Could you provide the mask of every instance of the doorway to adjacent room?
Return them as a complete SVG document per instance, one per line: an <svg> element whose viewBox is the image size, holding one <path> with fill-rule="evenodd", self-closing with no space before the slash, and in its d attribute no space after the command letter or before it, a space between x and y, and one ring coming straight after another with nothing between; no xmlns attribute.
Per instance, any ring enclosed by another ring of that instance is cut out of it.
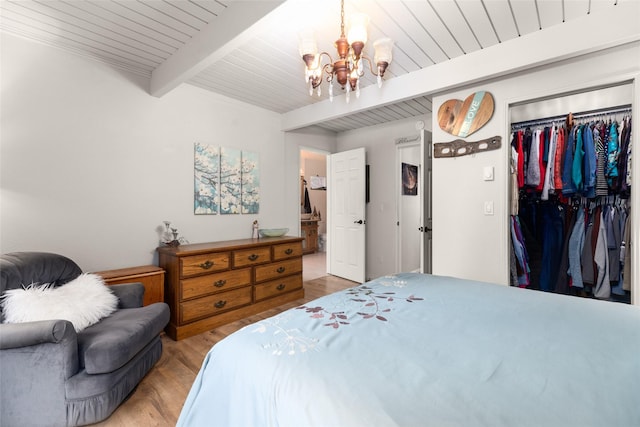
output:
<svg viewBox="0 0 640 427"><path fill-rule="evenodd" d="M328 219L326 182L327 174L327 152L310 148L300 148L299 164L300 194L299 214L300 218L300 236L304 238L303 245L303 280L309 280L327 275L327 263L326 259L327 241L327 219Z"/></svg>

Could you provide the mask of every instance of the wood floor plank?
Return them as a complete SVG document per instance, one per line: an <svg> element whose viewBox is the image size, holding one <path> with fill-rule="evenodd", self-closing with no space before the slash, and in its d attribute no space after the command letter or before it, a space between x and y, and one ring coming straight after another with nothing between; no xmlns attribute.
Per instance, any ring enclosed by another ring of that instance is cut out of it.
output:
<svg viewBox="0 0 640 427"><path fill-rule="evenodd" d="M355 286L356 283L333 276L327 276L304 282L305 297L276 308L221 326L215 329L177 342L163 334L161 338L163 345L163 353L160 360L150 371L127 400L106 420L93 426L101 427L166 427L175 426L186 397L207 353L215 343L245 326L278 314L287 309L299 306L325 295Z"/></svg>

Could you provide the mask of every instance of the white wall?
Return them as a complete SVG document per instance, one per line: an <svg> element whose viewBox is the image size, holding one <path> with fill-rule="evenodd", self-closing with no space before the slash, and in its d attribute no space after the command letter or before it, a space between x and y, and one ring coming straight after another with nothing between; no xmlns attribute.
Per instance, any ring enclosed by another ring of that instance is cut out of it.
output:
<svg viewBox="0 0 640 427"><path fill-rule="evenodd" d="M366 207L366 237L367 243L366 266L366 275L368 279L396 272L396 223L397 219L396 208L398 188L396 161L396 139L418 135L415 125L418 120L424 121L428 128L432 118L428 115L412 118L341 133L337 137L337 151L340 152L365 146L366 154L366 162L370 167L370 202Z"/></svg>
<svg viewBox="0 0 640 427"><path fill-rule="evenodd" d="M2 100L0 145L1 187L0 250L4 252L33 250L58 252L72 257L86 272L154 263L159 228L163 220L170 220L191 243L251 237L251 222L257 218L262 226L288 227L295 233L299 224L295 201L299 190L296 185L288 186L289 177L294 177L283 164L287 157L279 115L207 92L189 85L183 85L161 98L151 97L147 91L147 80L65 52L2 34L2 69L0 95ZM193 146L195 142L246 149L260 153L261 204L259 215L193 215ZM292 168L298 168L297 147Z"/></svg>
<svg viewBox="0 0 640 427"><path fill-rule="evenodd" d="M492 118L485 127L464 140L472 141L495 136L502 136L502 150L455 158L437 158L433 160L433 230L433 273L507 284L508 280L508 191L507 178L509 135L509 105L543 97L548 97L630 78L640 73L640 42L635 42L600 52L553 64L499 80L488 81L447 93L440 94L433 98L434 111L447 99L463 99L479 89L491 92L495 100L495 111ZM441 130L433 119L433 143L450 141L456 138ZM484 166L493 166L495 170L495 181L482 181L482 171ZM494 201L495 216L485 216L483 212L484 201ZM633 184L636 188L640 182L636 173ZM636 109L639 104L637 92L634 101ZM636 290L640 289L636 275Z"/></svg>

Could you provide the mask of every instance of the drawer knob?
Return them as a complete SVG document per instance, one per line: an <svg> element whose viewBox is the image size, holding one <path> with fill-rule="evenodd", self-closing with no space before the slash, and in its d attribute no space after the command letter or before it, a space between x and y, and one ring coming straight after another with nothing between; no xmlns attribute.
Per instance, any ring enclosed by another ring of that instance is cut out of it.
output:
<svg viewBox="0 0 640 427"><path fill-rule="evenodd" d="M256 254L252 254L248 256L248 258L250 261L254 261L258 259L260 257Z"/></svg>
<svg viewBox="0 0 640 427"><path fill-rule="evenodd" d="M286 255L289 255L293 253L293 249L289 248L288 248L284 251Z"/></svg>
<svg viewBox="0 0 640 427"><path fill-rule="evenodd" d="M215 307L219 309L224 307L226 305L227 301L223 300L220 300L214 304Z"/></svg>
<svg viewBox="0 0 640 427"><path fill-rule="evenodd" d="M282 267L282 266L278 268L277 271L278 273L282 273L285 272L286 268L285 270L285 267Z"/></svg>
<svg viewBox="0 0 640 427"><path fill-rule="evenodd" d="M207 270L205 269L210 269L215 264L212 261L208 260L207 261L199 265L200 267L201 268Z"/></svg>
<svg viewBox="0 0 640 427"><path fill-rule="evenodd" d="M275 288L279 291L281 291L285 289L285 285L281 283L282 284L280 284Z"/></svg>
<svg viewBox="0 0 640 427"><path fill-rule="evenodd" d="M222 287L226 284L226 280L222 279L215 282L214 281L214 286L217 287Z"/></svg>

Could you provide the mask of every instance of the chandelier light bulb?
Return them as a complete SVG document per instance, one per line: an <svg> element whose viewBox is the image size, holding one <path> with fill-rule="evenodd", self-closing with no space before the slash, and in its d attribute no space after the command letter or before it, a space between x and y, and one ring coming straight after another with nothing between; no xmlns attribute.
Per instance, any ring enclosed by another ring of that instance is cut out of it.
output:
<svg viewBox="0 0 640 427"><path fill-rule="evenodd" d="M299 53L301 57L308 54L313 55L317 55L318 51L314 32L311 30L305 30L299 34Z"/></svg>
<svg viewBox="0 0 640 427"><path fill-rule="evenodd" d="M377 63L384 62L391 63L392 59L392 55L393 41L389 38L382 38L377 40L373 44L374 50L375 52L374 57L374 61L377 65Z"/></svg>
<svg viewBox="0 0 640 427"><path fill-rule="evenodd" d="M367 29L369 21L368 15L361 13L356 13L350 16L350 20L349 27L347 35L347 39L350 45L356 42L360 42L366 45L367 39Z"/></svg>

